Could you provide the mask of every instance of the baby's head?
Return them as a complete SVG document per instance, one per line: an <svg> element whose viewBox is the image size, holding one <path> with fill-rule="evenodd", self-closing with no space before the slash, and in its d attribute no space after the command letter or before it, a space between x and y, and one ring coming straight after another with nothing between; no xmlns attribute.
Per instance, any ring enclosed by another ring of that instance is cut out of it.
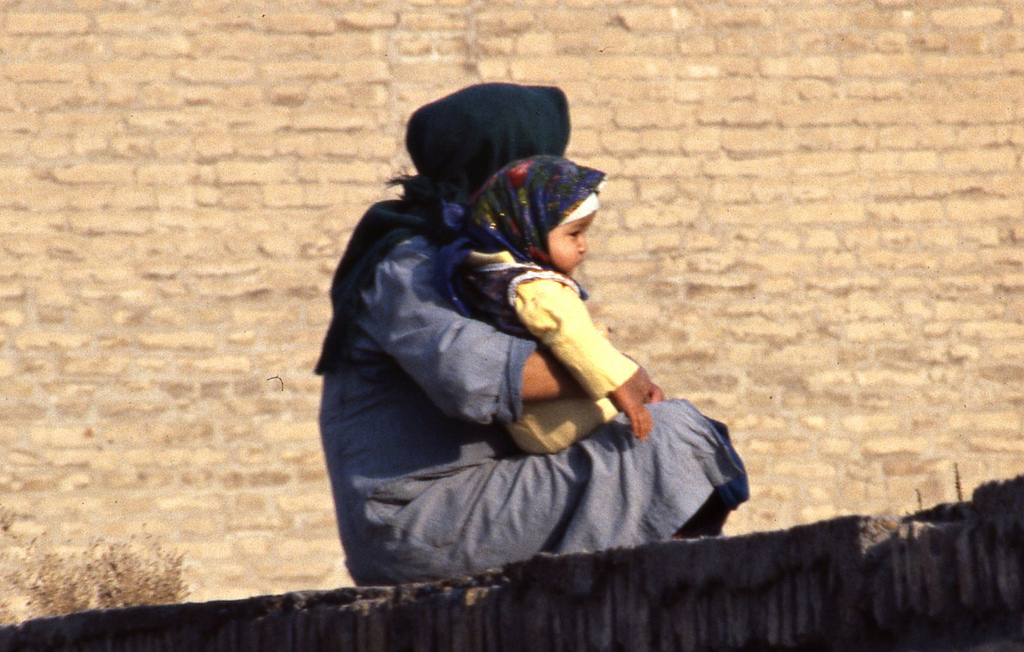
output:
<svg viewBox="0 0 1024 652"><path fill-rule="evenodd" d="M578 165L566 159L549 156L538 156L512 163L495 174L472 198L470 220L473 226L487 234L488 246L491 251L508 250L520 262L533 262L570 275L586 253L585 233L596 215L598 204L597 194L605 178L604 172Z"/></svg>
<svg viewBox="0 0 1024 652"><path fill-rule="evenodd" d="M589 195L582 205L568 215L555 227L549 230L547 237L547 251L550 258L550 264L555 270L567 275L572 275L576 268L582 261L588 249L586 237L586 233L596 217L598 206L597 195L596 191Z"/></svg>

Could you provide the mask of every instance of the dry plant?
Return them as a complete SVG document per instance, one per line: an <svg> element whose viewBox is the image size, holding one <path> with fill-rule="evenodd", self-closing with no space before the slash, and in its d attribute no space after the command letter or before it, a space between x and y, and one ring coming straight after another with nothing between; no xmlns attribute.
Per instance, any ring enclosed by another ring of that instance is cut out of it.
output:
<svg viewBox="0 0 1024 652"><path fill-rule="evenodd" d="M0 551L0 569L8 568L0 574L0 624L17 622L24 619L60 615L83 610L181 602L189 595L182 573L183 556L166 551L149 539L112 543L95 542L85 550L74 552L56 552L41 549L38 541L25 542L10 532L14 519L9 511L0 509L0 542L8 551ZM21 549L23 554L13 555L9 549Z"/></svg>

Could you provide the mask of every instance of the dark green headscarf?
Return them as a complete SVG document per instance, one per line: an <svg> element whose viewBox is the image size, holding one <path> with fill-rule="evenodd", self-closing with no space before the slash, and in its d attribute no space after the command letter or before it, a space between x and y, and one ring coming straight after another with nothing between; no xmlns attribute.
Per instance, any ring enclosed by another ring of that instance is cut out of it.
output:
<svg viewBox="0 0 1024 652"><path fill-rule="evenodd" d="M346 359L360 302L360 291L371 284L377 264L401 241L422 234L438 245L447 244L458 235L444 223L444 204L466 204L470 195L497 171L512 161L542 154L562 157L568 144L570 129L567 99L558 88L504 84L484 84L472 86L424 106L411 115L406 134L406 145L417 172L415 176L401 178L394 182L403 187L402 199L375 203L359 221L334 276L331 289L333 315L316 368L318 374L335 372Z"/></svg>

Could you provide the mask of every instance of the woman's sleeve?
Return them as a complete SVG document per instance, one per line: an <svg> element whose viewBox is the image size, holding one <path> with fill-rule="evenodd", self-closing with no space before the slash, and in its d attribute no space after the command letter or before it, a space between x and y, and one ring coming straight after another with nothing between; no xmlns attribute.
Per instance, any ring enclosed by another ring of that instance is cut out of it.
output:
<svg viewBox="0 0 1024 652"><path fill-rule="evenodd" d="M541 341L574 376L592 397L601 398L627 381L638 370L638 365L620 352L597 329L576 290L556 280L538 279L518 284L515 307L520 319L530 332Z"/></svg>
<svg viewBox="0 0 1024 652"><path fill-rule="evenodd" d="M406 244L398 246L379 266L373 286L362 294L367 311L359 321L367 334L407 372L445 414L480 423L500 422L509 424L519 418L522 408L522 378L525 361L536 349L536 342L501 333L485 323L462 316L452 308L437 294L432 285L433 262L428 248Z"/></svg>

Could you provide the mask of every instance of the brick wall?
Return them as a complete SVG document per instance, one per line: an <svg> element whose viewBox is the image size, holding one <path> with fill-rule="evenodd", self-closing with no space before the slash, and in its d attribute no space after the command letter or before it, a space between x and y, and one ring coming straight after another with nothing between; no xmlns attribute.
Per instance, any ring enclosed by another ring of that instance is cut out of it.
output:
<svg viewBox="0 0 1024 652"><path fill-rule="evenodd" d="M1024 472L1024 196L1024 3L1008 0L972 5L942 0L845 0L614 3L589 0L143 3L82 0L0 2L0 486L0 505L18 515L15 532L60 547L147 534L186 557L195 599L335 586L345 581L315 422L320 384L311 372L329 316L326 288L354 221L393 175L410 170L401 145L405 119L418 105L473 82L506 81L559 84L569 95L575 127L569 155L611 174L585 273L594 311L666 389L730 424L752 475L753 500L733 520L732 532L773 529L840 514L907 511L956 498L956 469L964 492L987 480Z"/></svg>

